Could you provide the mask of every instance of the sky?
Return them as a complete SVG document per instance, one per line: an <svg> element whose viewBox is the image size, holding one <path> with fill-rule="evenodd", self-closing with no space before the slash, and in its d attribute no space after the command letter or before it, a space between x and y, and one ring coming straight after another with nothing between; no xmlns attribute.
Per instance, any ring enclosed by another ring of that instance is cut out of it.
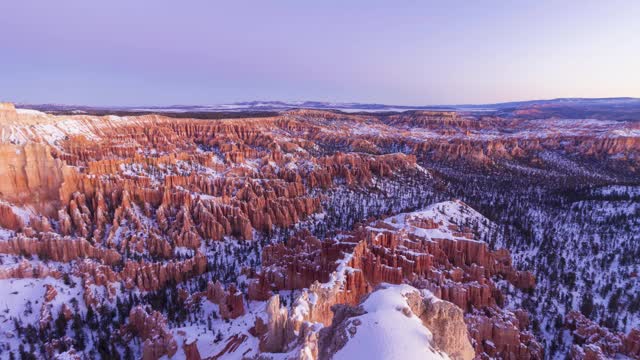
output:
<svg viewBox="0 0 640 360"><path fill-rule="evenodd" d="M471 104L564 97L640 97L640 0L494 1L418 1L336 0L308 1L118 0L100 1L74 0L1 0L0 5L0 101L108 106L113 105L204 105L256 100L360 102L406 105Z"/></svg>

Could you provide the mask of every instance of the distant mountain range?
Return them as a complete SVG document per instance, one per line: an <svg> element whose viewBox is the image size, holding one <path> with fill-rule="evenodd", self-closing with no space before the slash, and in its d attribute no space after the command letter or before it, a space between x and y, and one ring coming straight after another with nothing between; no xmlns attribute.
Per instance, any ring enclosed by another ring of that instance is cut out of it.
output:
<svg viewBox="0 0 640 360"><path fill-rule="evenodd" d="M50 104L19 104L19 107L31 108L36 110L61 112L72 111L94 111L105 110L135 112L159 112L163 113L168 112L180 113L187 112L228 112L251 111L282 111L299 108L325 110L338 110L348 112L397 112L413 110L454 110L462 107L457 106L436 105L432 106L414 106L361 103L343 103L312 101L289 102L279 101L250 101L246 102L239 102L227 104L205 105L182 105L160 106L93 106ZM461 105L465 108L469 105Z"/></svg>
<svg viewBox="0 0 640 360"><path fill-rule="evenodd" d="M562 118L571 119L601 119L623 121L640 121L640 98L619 97L617 98L563 98L547 100L536 100L486 104L434 105L422 106L394 105L370 103L347 103L312 101L289 102L279 101L252 101L213 105L132 106L93 106L50 104L18 104L18 108L27 108L60 115L86 114L91 115L136 115L154 113L172 117L212 119L221 118L272 116L279 112L295 109L309 109L333 111L339 111L347 113L397 113L409 111L455 111L477 116L489 115L507 118L530 119Z"/></svg>
<svg viewBox="0 0 640 360"><path fill-rule="evenodd" d="M620 97L618 98L562 98L547 100L534 100L485 104L432 105L422 106L397 105L370 103L360 103L352 102L348 103L313 101L299 101L295 102L277 101L251 101L212 105L182 105L160 106L94 106L51 104L18 104L22 107L48 111L97 110L133 111L144 112L209 112L232 111L280 111L297 108L332 110L338 110L348 112L377 112L419 110L447 110L470 111L493 111L535 106L577 106L581 107L602 106L625 106L640 107L640 98Z"/></svg>

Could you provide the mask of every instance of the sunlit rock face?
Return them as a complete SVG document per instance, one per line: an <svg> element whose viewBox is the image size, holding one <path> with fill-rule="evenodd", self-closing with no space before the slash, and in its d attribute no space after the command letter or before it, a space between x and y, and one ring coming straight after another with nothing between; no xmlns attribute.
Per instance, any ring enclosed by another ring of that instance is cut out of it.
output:
<svg viewBox="0 0 640 360"><path fill-rule="evenodd" d="M532 118L530 110L511 116L422 111L393 114L346 114L332 111L290 110L271 117L205 120L151 115L135 116L53 115L0 103L0 283L9 295L1 295L0 344L9 353L20 356L20 343L38 357L95 358L250 359L431 358L470 359L474 358L543 359L546 348L533 323L539 323L539 314L528 312L539 274L521 270L520 254L503 247L509 234L463 201L451 200L453 178L465 179L469 191L481 191L496 199L495 188L479 189L475 171L500 180L515 168L545 177L586 163L601 166L629 179L637 176L640 147L637 122L621 121ZM562 324L577 340L566 352L582 358L617 355L638 356L638 331L610 332L571 312ZM506 204L495 202L492 221ZM591 176L592 168L579 168L581 177Z"/></svg>

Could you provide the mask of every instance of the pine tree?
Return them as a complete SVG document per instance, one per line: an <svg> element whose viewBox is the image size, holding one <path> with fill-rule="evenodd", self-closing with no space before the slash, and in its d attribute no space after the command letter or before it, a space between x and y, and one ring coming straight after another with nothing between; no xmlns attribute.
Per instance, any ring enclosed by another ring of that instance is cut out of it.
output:
<svg viewBox="0 0 640 360"><path fill-rule="evenodd" d="M124 360L134 360L134 357L133 352L129 346L127 345L125 345L124 352Z"/></svg>
<svg viewBox="0 0 640 360"><path fill-rule="evenodd" d="M594 307L593 298L591 294L585 294L582 300L580 307L580 312L587 317L590 317L594 309Z"/></svg>
<svg viewBox="0 0 640 360"><path fill-rule="evenodd" d="M90 306L88 306L86 316L86 323L89 325L90 329L95 330L97 329L97 323L95 318L95 314L92 307Z"/></svg>
<svg viewBox="0 0 640 360"><path fill-rule="evenodd" d="M75 346L76 350L84 350L86 345L85 332L84 334L82 320L79 314L77 312L73 318L72 324L72 328L74 332Z"/></svg>
<svg viewBox="0 0 640 360"><path fill-rule="evenodd" d="M61 310L58 315L58 316L55 321L55 329L57 337L61 338L65 336L66 332L67 323L67 319L66 318Z"/></svg>
<svg viewBox="0 0 640 360"><path fill-rule="evenodd" d="M214 340L214 343L218 343L223 340L223 335L221 331L219 329Z"/></svg>

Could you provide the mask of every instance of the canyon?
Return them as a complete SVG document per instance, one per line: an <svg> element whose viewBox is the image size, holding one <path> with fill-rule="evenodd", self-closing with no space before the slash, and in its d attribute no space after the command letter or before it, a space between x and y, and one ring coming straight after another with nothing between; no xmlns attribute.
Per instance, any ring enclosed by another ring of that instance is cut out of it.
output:
<svg viewBox="0 0 640 360"><path fill-rule="evenodd" d="M115 115L49 113L0 102L0 284L7 289L0 300L0 358L93 359L336 359L366 356L374 358L491 359L603 359L618 356L640 359L640 267L640 119L627 120L628 113L616 108L593 113L593 118L573 118L569 110L551 106L524 106L492 112L416 110L402 112L356 113L314 109L286 109L267 116L205 119L154 113Z"/></svg>

